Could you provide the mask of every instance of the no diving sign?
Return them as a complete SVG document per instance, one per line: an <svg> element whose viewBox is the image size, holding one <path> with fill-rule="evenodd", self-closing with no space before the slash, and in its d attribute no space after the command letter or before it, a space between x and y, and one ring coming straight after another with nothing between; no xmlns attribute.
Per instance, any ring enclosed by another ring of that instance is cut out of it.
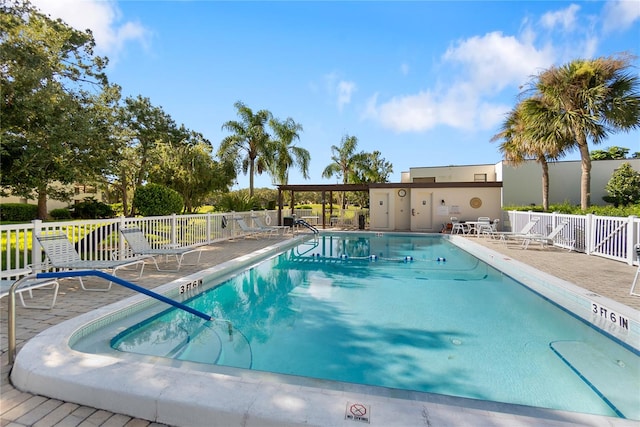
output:
<svg viewBox="0 0 640 427"><path fill-rule="evenodd" d="M345 419L367 423L370 423L370 405L363 404L361 403L347 402L345 413Z"/></svg>

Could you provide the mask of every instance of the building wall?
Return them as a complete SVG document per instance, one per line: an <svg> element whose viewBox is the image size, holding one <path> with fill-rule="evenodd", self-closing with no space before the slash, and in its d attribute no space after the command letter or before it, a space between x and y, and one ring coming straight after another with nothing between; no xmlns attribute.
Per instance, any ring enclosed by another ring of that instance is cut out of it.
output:
<svg viewBox="0 0 640 427"><path fill-rule="evenodd" d="M534 161L529 161L521 165L515 167L502 162L496 165L496 169L501 171L503 186L503 195L502 202L503 206L516 205L542 205L542 168L540 164ZM578 160L549 163L549 204L558 204L567 202L573 205L580 205L581 162ZM620 160L604 160L592 161L591 174L591 205L607 205L602 198L608 194L605 188L615 170L628 161L634 170L640 171L640 159L624 159Z"/></svg>
<svg viewBox="0 0 640 427"><path fill-rule="evenodd" d="M102 192L95 187L81 184L76 184L74 187L74 194L72 199L69 203L51 199L47 199L47 211L50 212L55 209L62 208L66 208L80 202L84 201L85 198L92 197L99 201L102 201ZM0 197L0 203L25 203L37 205L37 195L34 193L33 199L26 199L16 196Z"/></svg>
<svg viewBox="0 0 640 427"><path fill-rule="evenodd" d="M374 231L407 231L440 232L453 216L461 220L476 220L482 216L487 216L493 219L503 219L500 202L501 198L501 187L495 187L469 188L461 187L449 188L376 188L370 190L370 229ZM422 228L422 225L418 226L417 222L424 219L426 214L430 228ZM422 218L416 215L422 204L422 200L426 201L426 212L422 212Z"/></svg>
<svg viewBox="0 0 640 427"><path fill-rule="evenodd" d="M473 182L479 180L486 174L486 182L496 182L496 168L494 164L486 164L482 165L451 166L433 167L420 167L410 168L409 174L410 176L410 182L419 182L423 179L428 178L435 178L434 182Z"/></svg>
<svg viewBox="0 0 640 427"><path fill-rule="evenodd" d="M472 182L477 174L486 174L488 183L494 181L503 183L502 206L519 205L542 205L542 168L540 164L534 161L528 161L516 167L503 162L495 164L459 166L429 167L418 167L409 169L409 179L403 175L403 182L418 182L422 178L434 178L436 182ZM549 200L551 204L559 204L567 202L573 205L580 205L581 164L580 160L549 163ZM640 172L640 159L623 159L619 160L604 160L592 161L591 178L591 205L607 205L602 198L608 194L605 188L615 170L626 162L630 163L633 169Z"/></svg>

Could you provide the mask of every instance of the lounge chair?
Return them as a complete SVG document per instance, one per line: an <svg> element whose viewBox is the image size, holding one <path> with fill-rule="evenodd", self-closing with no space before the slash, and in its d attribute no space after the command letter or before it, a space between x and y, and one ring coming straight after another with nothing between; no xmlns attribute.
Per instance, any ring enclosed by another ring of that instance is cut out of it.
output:
<svg viewBox="0 0 640 427"><path fill-rule="evenodd" d="M240 228L243 236L246 238L257 238L264 235L271 235L272 230L266 230L261 228L248 226L244 220L240 217L235 217L234 219ZM273 231L278 231L274 229Z"/></svg>
<svg viewBox="0 0 640 427"><path fill-rule="evenodd" d="M516 238L519 236L523 236L531 234L532 230L536 225L539 220L539 217L534 217L519 231L515 231L509 232L487 231L487 232L492 238L500 240L504 242L509 238Z"/></svg>
<svg viewBox="0 0 640 427"><path fill-rule="evenodd" d="M630 290L630 295L635 296L640 296L640 294L634 292L637 283L640 276L640 244L636 244L635 247L636 256L639 264L638 268L636 271Z"/></svg>
<svg viewBox="0 0 640 427"><path fill-rule="evenodd" d="M489 227L483 227L482 232L482 233L484 237L488 236L491 237L498 232L498 226L500 221L501 220L497 218L490 222L490 223Z"/></svg>
<svg viewBox="0 0 640 427"><path fill-rule="evenodd" d="M65 234L61 233L54 233L45 235L35 235L52 267L57 269L80 270L103 270L108 271L115 276L118 270L124 268L136 265L140 265L139 279L142 275L144 268L144 259L138 258L134 259L116 260L83 260ZM87 288L84 283L81 277L78 277L83 290L90 291L109 291L112 285L111 281L106 288Z"/></svg>
<svg viewBox="0 0 640 427"><path fill-rule="evenodd" d="M277 225L268 225L264 224L262 220L258 215L253 215L252 219L259 229L264 230L270 233L276 234L281 231L283 235L284 234L292 229L291 227L282 225L283 226Z"/></svg>
<svg viewBox="0 0 640 427"><path fill-rule="evenodd" d="M474 230L473 230L477 236L489 234L493 231L493 230L490 217L478 217L478 219L476 223L475 222Z"/></svg>
<svg viewBox="0 0 640 427"><path fill-rule="evenodd" d="M556 241L560 241L571 250L573 250L575 244L575 240L570 240L566 238L562 237L561 233L569 221L565 220L556 225L547 235L537 234L532 234L517 236L515 238L522 241L522 248L527 249L530 243L535 242L540 243L541 247L553 246Z"/></svg>
<svg viewBox="0 0 640 427"><path fill-rule="evenodd" d="M19 296L22 306L26 308L47 309L51 309L55 304L57 297L59 286L58 280L52 279L46 279L26 278L25 277L32 273L30 268L21 269L7 270L0 272L0 299L8 295L12 286L17 281L24 278L23 282L15 289L15 294ZM30 298L33 298L33 291L37 289L44 289L52 291L52 299L50 305L31 305L26 303L23 294L28 293Z"/></svg>
<svg viewBox="0 0 640 427"><path fill-rule="evenodd" d="M133 254L152 259L158 271L179 271L183 263L183 259L186 254L197 253L197 258L194 264L189 265L197 265L200 261L202 248L193 246L176 248L170 248L166 247L160 248L153 248L145 236L139 228L135 227L127 227L120 229L121 233ZM164 256L167 263L169 257L175 256L177 267L174 269L161 269L155 257Z"/></svg>

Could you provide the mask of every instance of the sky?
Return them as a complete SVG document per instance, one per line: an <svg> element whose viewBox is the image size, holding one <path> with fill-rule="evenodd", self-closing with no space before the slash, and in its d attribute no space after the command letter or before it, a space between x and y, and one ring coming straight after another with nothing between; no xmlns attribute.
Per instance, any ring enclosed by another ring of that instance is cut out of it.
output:
<svg viewBox="0 0 640 427"><path fill-rule="evenodd" d="M123 97L145 97L172 117L176 123L206 136L216 150L228 132L221 130L224 122L238 119L235 103L239 100L255 112L264 108L282 120L290 117L304 128L296 145L310 151L309 180L305 180L297 168L290 171L289 184L341 183L340 177L322 178L322 172L331 162L331 146L338 146L346 135L358 138L357 151L377 152L394 167L390 182L400 182L401 173L415 167L488 164L500 162L499 142L490 142L528 84L543 70L579 59L614 56L624 52L640 56L640 0L596 1L273 1L195 1L31 0L42 11L80 30L91 29L96 41L96 54L110 58L107 72L110 82L122 86ZM640 130L615 134L590 150L619 146L640 152ZM273 187L270 176L256 176L255 187ZM249 187L249 177L240 173L234 189ZM640 60L635 58L631 73L640 74ZM563 160L580 160L577 149Z"/></svg>

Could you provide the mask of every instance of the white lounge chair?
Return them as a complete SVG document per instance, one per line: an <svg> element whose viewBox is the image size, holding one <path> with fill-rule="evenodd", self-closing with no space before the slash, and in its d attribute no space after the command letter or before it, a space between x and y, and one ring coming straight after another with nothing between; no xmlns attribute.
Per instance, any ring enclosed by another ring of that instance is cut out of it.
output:
<svg viewBox="0 0 640 427"><path fill-rule="evenodd" d="M258 238L264 235L271 235L271 231L256 227L252 227L248 226L244 220L240 217L235 217L234 219L240 228L243 236L246 238ZM277 230L272 230L275 231Z"/></svg>
<svg viewBox="0 0 640 427"><path fill-rule="evenodd" d="M501 220L497 218L490 222L490 226L488 228L484 227L482 232L484 237L488 236L491 237L498 232L498 226L500 221Z"/></svg>
<svg viewBox="0 0 640 427"><path fill-rule="evenodd" d="M570 221L565 220L556 225L547 235L537 234L532 234L517 236L514 238L522 240L522 248L527 249L530 243L535 242L540 243L541 247L553 246L556 241L562 242L564 246L567 246L570 251L574 249L575 242L563 237L561 234L564 228Z"/></svg>
<svg viewBox="0 0 640 427"><path fill-rule="evenodd" d="M139 279L142 275L144 268L144 259L138 258L134 259L116 260L83 260L65 234L61 233L54 233L45 235L35 235L52 267L57 269L80 270L103 270L110 271L114 277L119 269L136 265L140 265ZM87 288L84 283L81 277L78 277L83 290L90 291L109 291L112 285L111 281L106 288Z"/></svg>
<svg viewBox="0 0 640 427"><path fill-rule="evenodd" d="M504 242L509 238L516 238L519 236L529 235L538 222L540 217L534 217L519 231L504 232L492 231L488 232L493 239L499 239Z"/></svg>
<svg viewBox="0 0 640 427"><path fill-rule="evenodd" d="M258 215L253 215L252 219L259 229L263 230L269 233L278 234L276 233L281 232L284 234L292 229L292 227L281 225L283 226L277 225L266 225Z"/></svg>
<svg viewBox="0 0 640 427"><path fill-rule="evenodd" d="M475 232L477 236L483 235L483 236L493 231L493 230L490 217L479 217L477 222L475 225Z"/></svg>
<svg viewBox="0 0 640 427"><path fill-rule="evenodd" d="M46 279L26 278L15 290L15 294L19 296L22 306L26 308L45 309L51 309L55 304L57 297L59 286L57 279ZM31 268L16 269L0 271L0 299L8 295L12 286L17 281L32 273ZM37 289L42 290L52 290L52 299L50 304L46 305L33 305L27 304L23 294L28 293L30 299L34 297L33 291Z"/></svg>
<svg viewBox="0 0 640 427"><path fill-rule="evenodd" d="M129 247L134 255L151 258L155 265L158 271L179 271L182 265L187 265L182 262L186 254L197 253L197 258L194 264L189 265L196 265L200 262L202 247L192 247L194 246L175 248L153 248L141 230L136 227L127 227L120 230ZM175 256L177 267L174 269L161 269L155 257L164 256L167 263L169 257Z"/></svg>
<svg viewBox="0 0 640 427"><path fill-rule="evenodd" d="M640 276L640 244L636 244L635 247L636 256L638 261L639 265L633 280L632 285L630 289L630 295L635 296L640 296L640 294L634 292L637 283Z"/></svg>

